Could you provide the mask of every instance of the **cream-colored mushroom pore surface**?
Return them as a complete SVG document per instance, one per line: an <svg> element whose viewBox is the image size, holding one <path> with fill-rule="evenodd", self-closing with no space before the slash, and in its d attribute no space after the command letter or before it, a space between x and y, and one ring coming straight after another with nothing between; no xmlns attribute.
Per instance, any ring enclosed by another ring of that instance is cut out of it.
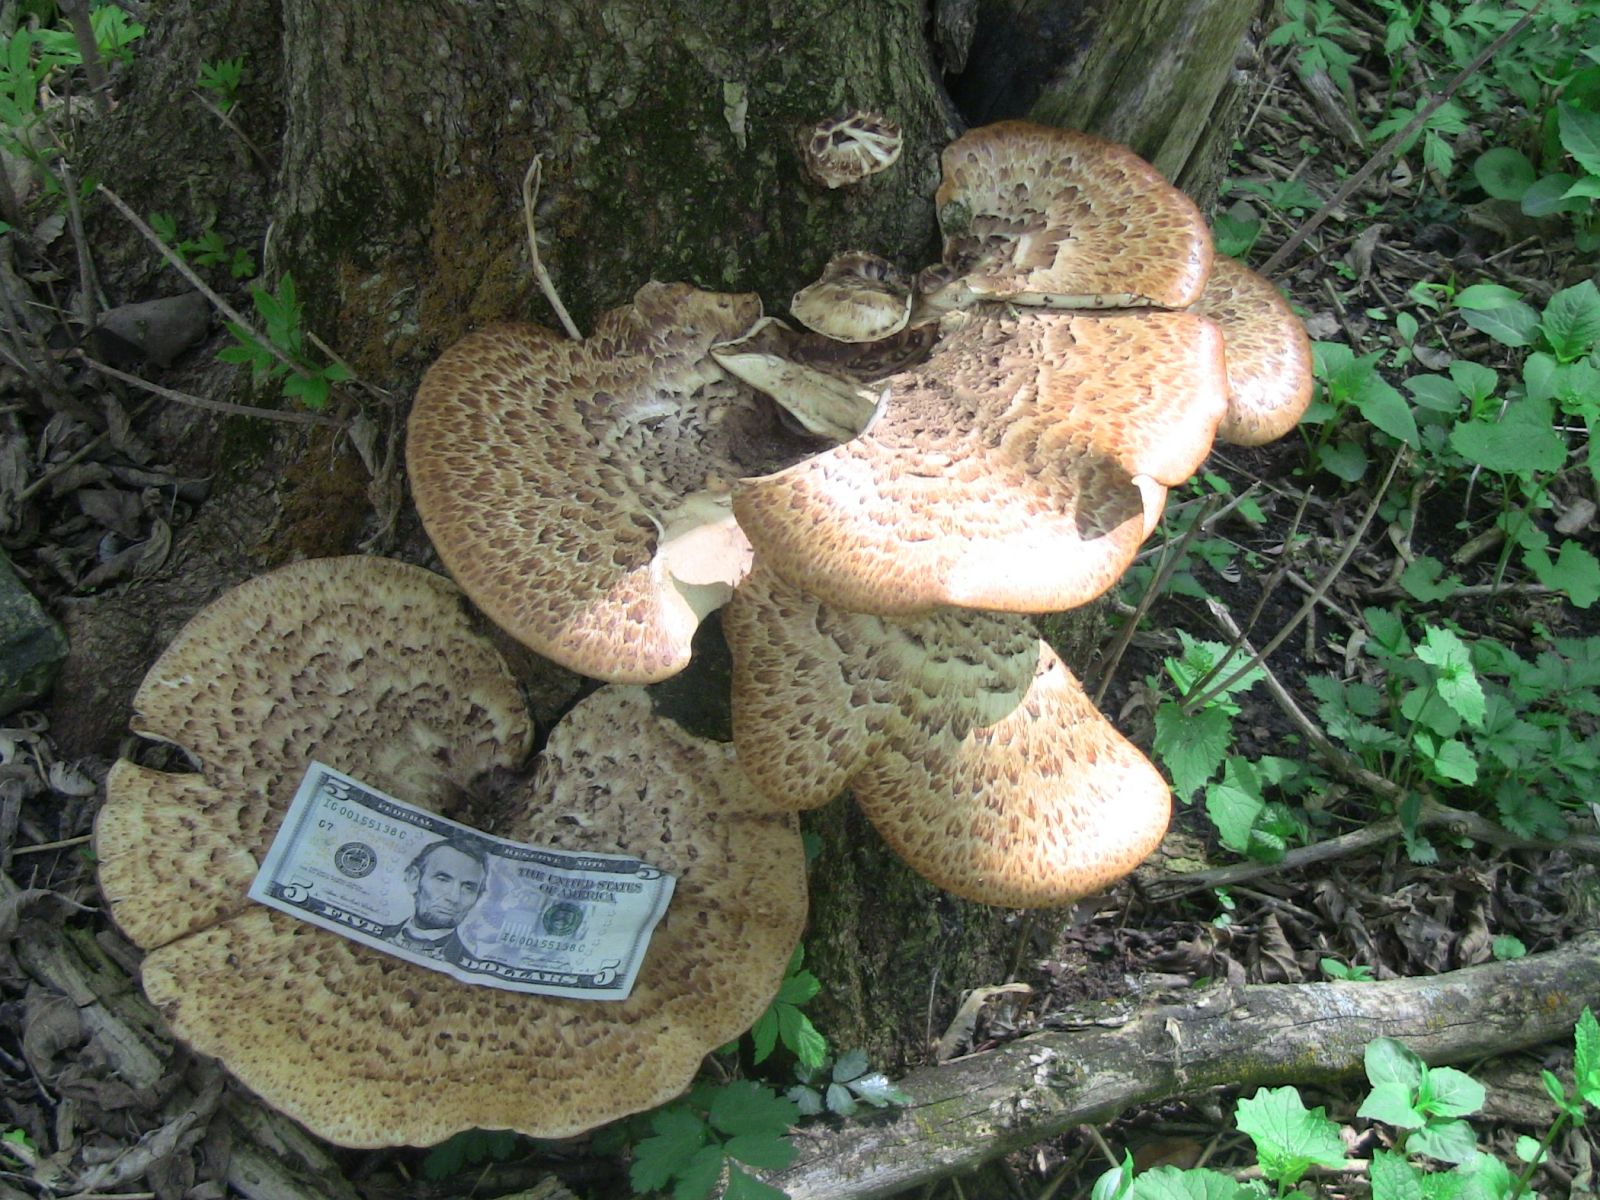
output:
<svg viewBox="0 0 1600 1200"><path fill-rule="evenodd" d="M441 559L456 581L496 624L538 652L578 672L614 681L650 683L683 668L699 618L676 593L659 553L661 528L689 496L704 492L725 497L735 477L774 468L799 456L777 434L777 413L767 399L725 373L708 354L710 345L742 336L761 315L757 297L703 292L686 285L651 283L640 289L632 304L604 314L590 337L578 343L536 325L495 325L448 348L424 376L408 423L407 466L417 510Z"/></svg>
<svg viewBox="0 0 1600 1200"><path fill-rule="evenodd" d="M1304 325L1275 286L1258 273L1225 256L1218 256L1201 300L1190 309L1216 322L1224 335L1229 391L1228 410L1216 433L1220 440L1252 447L1273 441L1292 430L1308 408L1313 394L1312 351Z"/></svg>
<svg viewBox="0 0 1600 1200"><path fill-rule="evenodd" d="M182 747L200 766L197 775L153 771L124 759L110 774L95 837L100 883L116 922L147 950L194 932L248 906L245 893L308 764L315 759L435 810L484 771L518 763L530 749L533 727L502 659L474 628L459 590L438 575L396 561L357 556L296 563L239 585L196 614L151 667L134 698L134 732Z"/></svg>
<svg viewBox="0 0 1600 1200"><path fill-rule="evenodd" d="M864 612L910 614L948 605L1016 612L1054 611L1086 603L1120 577L1160 512L1165 487L1185 480L1206 457L1227 400L1221 335L1212 323L1187 312L1096 315L1026 311L956 314L928 361L878 384L889 393L880 417L861 436L775 474L739 482L733 508L760 561L828 604Z"/></svg>
<svg viewBox="0 0 1600 1200"><path fill-rule="evenodd" d="M1103 717L1026 617L951 610L916 619L889 619L828 608L758 564L723 614L734 662L733 711L735 742L748 773L775 808L804 809L824 804L847 787L888 844L931 883L969 899L995 905L1046 906L1069 903L1126 875L1158 845L1170 817L1170 792L1157 770Z"/></svg>
<svg viewBox="0 0 1600 1200"><path fill-rule="evenodd" d="M942 155L943 180L935 198L944 240L944 260L972 292L983 298L1089 307L1140 305L1182 308L1198 300L1213 258L1209 232L1197 207L1145 161L1123 147L1086 133L1015 121L1005 121L977 128L949 143Z"/></svg>

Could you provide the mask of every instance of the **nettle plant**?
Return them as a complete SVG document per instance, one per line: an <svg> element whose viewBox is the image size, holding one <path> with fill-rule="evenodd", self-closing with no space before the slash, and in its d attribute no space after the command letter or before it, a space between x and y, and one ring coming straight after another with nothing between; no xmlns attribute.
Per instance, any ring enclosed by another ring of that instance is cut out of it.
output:
<svg viewBox="0 0 1600 1200"><path fill-rule="evenodd" d="M1467 1073L1451 1067L1430 1067L1403 1043L1380 1038L1367 1045L1364 1058L1370 1090L1355 1117L1378 1125L1389 1148L1377 1150L1365 1164L1349 1162L1340 1128L1321 1107L1307 1109L1297 1088L1262 1089L1237 1104L1236 1126L1251 1139L1262 1179L1244 1182L1214 1169L1163 1167L1136 1175L1130 1154L1096 1181L1092 1200L1242 1200L1289 1195L1314 1168L1366 1173L1373 1200L1511 1200L1535 1195L1528 1186L1555 1140L1569 1124L1583 1124L1590 1107L1600 1107L1600 1025L1586 1007L1575 1029L1574 1085L1571 1091L1552 1071L1542 1071L1542 1080L1557 1113L1541 1139L1521 1135L1515 1143L1518 1165L1514 1168L1480 1148L1468 1117L1482 1109L1487 1091Z"/></svg>

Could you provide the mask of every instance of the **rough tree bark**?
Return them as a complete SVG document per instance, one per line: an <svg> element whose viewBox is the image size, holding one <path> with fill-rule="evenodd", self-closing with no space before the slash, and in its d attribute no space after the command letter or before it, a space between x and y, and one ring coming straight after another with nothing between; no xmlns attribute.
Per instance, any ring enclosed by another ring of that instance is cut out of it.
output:
<svg viewBox="0 0 1600 1200"><path fill-rule="evenodd" d="M150 36L120 83L120 105L95 132L88 165L141 212L169 211L187 237L213 222L232 245L262 245L269 275L293 270L313 327L390 400L361 399L378 430L378 462L397 441L415 380L444 345L488 320L530 318L555 323L529 272L518 186L532 156L543 155L542 253L581 328L653 277L759 293L774 312L839 249L873 249L914 270L938 254L932 203L940 148L965 122L943 85L966 74L997 94L973 119L1040 114L1062 119L1079 69L1099 97L1082 123L1137 144L1158 145L1174 110L1210 114L1227 90L1229 70L1134 77L1104 64L1167 61L1206 46L1206 65L1230 67L1256 0L1032 5L1068 32L1058 60L1020 59L998 39L1030 5L898 0L855 6L800 0L538 0L371 5L354 0L169 0L149 6ZM166 440L218 476L217 518L182 534L165 576L78 606L70 622L79 651L59 690L58 723L72 754L107 750L127 719L127 698L154 652L195 607L247 573L292 557L375 548L427 563L432 554L392 480L376 480L376 507L400 514L393 530L373 521L361 494L368 481L347 439L186 418L165 429ZM864 1044L887 1065L921 1061L928 1026L945 1020L962 987L998 981L1010 951L1006 915L939 896L908 875L846 809L819 818L828 843L817 870L811 963L830 988L821 1018L839 1045ZM857 188L828 192L803 177L799 135L816 120L854 106L885 110L906 130L901 164ZM94 213L116 302L176 289L153 255L105 209ZM234 137L192 96L198 64L244 54L247 72ZM570 675L522 658L542 722L554 720L580 687ZM215 394L239 387L232 376L193 366L188 386ZM1203 140L1189 127L1175 168ZM99 707L73 707L83 694L98 694ZM1141 98L1138 117L1116 97Z"/></svg>

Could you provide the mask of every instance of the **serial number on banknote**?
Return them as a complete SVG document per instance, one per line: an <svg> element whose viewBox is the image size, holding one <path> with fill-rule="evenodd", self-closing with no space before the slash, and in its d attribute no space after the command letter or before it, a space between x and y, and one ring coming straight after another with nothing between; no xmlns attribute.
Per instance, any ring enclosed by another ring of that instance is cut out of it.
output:
<svg viewBox="0 0 1600 1200"><path fill-rule="evenodd" d="M252 899L378 950L473 984L568 998L621 1001L631 993L652 933L673 897L674 877L635 858L534 846L494 837L397 799L327 765L311 763L248 894Z"/></svg>

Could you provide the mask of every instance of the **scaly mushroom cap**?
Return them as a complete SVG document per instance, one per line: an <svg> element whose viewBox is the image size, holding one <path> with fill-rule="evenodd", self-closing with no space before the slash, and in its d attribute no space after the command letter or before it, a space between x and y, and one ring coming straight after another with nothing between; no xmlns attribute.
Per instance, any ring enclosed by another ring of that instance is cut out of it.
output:
<svg viewBox="0 0 1600 1200"><path fill-rule="evenodd" d="M532 728L518 690L500 657L471 626L459 590L429 571L389 560L356 556L300 562L246 582L198 612L157 660L135 695L132 729L145 737L177 744L198 762L199 774L154 772L123 759L112 770L94 834L101 886L117 922L134 942L150 949L187 935L241 909L264 850L312 758L355 772L377 787L437 809L482 772L521 761L531 745Z"/></svg>
<svg viewBox="0 0 1600 1200"><path fill-rule="evenodd" d="M912 614L947 605L1017 612L1057 611L1092 600L1120 576L1160 516L1166 488L1186 480L1205 458L1226 403L1221 333L1210 322L1187 313L1093 316L1029 312L962 315L925 363L884 382L888 394L880 414L860 437L778 473L739 482L733 504L740 525L765 564L828 604L866 613Z"/></svg>
<svg viewBox="0 0 1600 1200"><path fill-rule="evenodd" d="M910 278L890 261L870 252L850 251L832 257L819 280L794 295L790 310L795 319L807 328L838 341L860 343L877 341L903 330L909 321L912 299Z"/></svg>
<svg viewBox="0 0 1600 1200"><path fill-rule="evenodd" d="M742 336L761 315L756 296L704 293L686 285L651 283L640 289L632 305L605 314L590 338L578 343L535 325L501 325L470 335L447 350L425 375L410 418L406 456L416 505L430 537L451 575L493 621L526 645L572 670L611 681L648 682L666 678L684 667L700 617L723 602L748 565L748 551L727 510L727 490L732 479L794 459L774 450L772 406L726 374L708 355L711 344ZM715 534L677 540L709 525Z"/></svg>
<svg viewBox="0 0 1600 1200"><path fill-rule="evenodd" d="M748 1028L775 993L806 916L803 852L793 816L773 815L738 769L731 748L699 741L651 712L647 695L635 688L602 689L554 730L532 784L504 802L502 836L571 850L632 854L678 877L629 999L600 1005L464 984L246 900L246 889L280 822L298 773L313 754L404 798L445 811L484 766L508 763L526 747L529 725L522 711L496 716L500 694L516 692L491 649L471 635L455 589L418 569L376 590L370 576L336 597L312 580L301 632L257 614L289 603L266 586L311 580L303 564L246 585L197 617L154 670L144 692L198 690L193 711L174 699L157 722L141 707L141 724L154 736L204 739L209 716L233 712L217 762L259 759L262 765L236 785L226 767L175 777L122 762L113 770L96 835L103 885L125 930L149 951L141 968L145 989L180 1039L221 1060L249 1087L323 1137L349 1146L428 1144L465 1128L510 1128L533 1136L564 1137L664 1102L687 1086L705 1053ZM225 676L221 687L207 675L178 688L193 645L236 642L234 656L196 660ZM454 611L455 630L415 618L438 598ZM501 724L516 736L495 755L475 750L499 740ZM253 793L258 780L282 781L277 792ZM252 742L251 714L267 735Z"/></svg>
<svg viewBox="0 0 1600 1200"><path fill-rule="evenodd" d="M903 136L899 125L882 114L857 109L845 116L822 121L812 130L805 143L804 160L808 174L830 189L852 185L873 174L883 171L897 161L903 148Z"/></svg>
<svg viewBox="0 0 1600 1200"><path fill-rule="evenodd" d="M941 888L982 903L1015 906L1059 906L1105 887L1132 870L1160 842L1170 817L1170 793L1156 769L1104 719L1060 660L1022 616L948 610L918 619L894 620L829 608L778 578L758 561L722 616L733 659L734 740L751 778L777 809L809 809L828 802L847 786L887 843L916 870Z"/></svg>
<svg viewBox="0 0 1600 1200"><path fill-rule="evenodd" d="M1219 439L1236 445L1255 446L1275 440L1292 430L1308 408L1313 394L1312 351L1304 326L1272 282L1229 257L1217 256L1202 298L1190 309L1215 321L1224 334L1229 393L1228 411L1216 433Z"/></svg>
<svg viewBox="0 0 1600 1200"><path fill-rule="evenodd" d="M1006 120L970 131L947 146L942 156L943 180L935 198L944 241L944 261L958 277L928 298L936 307L961 307L975 299L1078 308L1144 306L1182 308L1198 300L1212 261L1211 236L1196 206L1147 163L1125 148L1086 133Z"/></svg>
<svg viewBox="0 0 1600 1200"><path fill-rule="evenodd" d="M713 358L730 373L773 399L805 432L836 444L861 434L877 409L882 390L869 385L925 361L937 339L937 328L931 324L903 330L871 343L848 343L809 331L797 331L772 318L762 318L744 338L712 347Z"/></svg>

